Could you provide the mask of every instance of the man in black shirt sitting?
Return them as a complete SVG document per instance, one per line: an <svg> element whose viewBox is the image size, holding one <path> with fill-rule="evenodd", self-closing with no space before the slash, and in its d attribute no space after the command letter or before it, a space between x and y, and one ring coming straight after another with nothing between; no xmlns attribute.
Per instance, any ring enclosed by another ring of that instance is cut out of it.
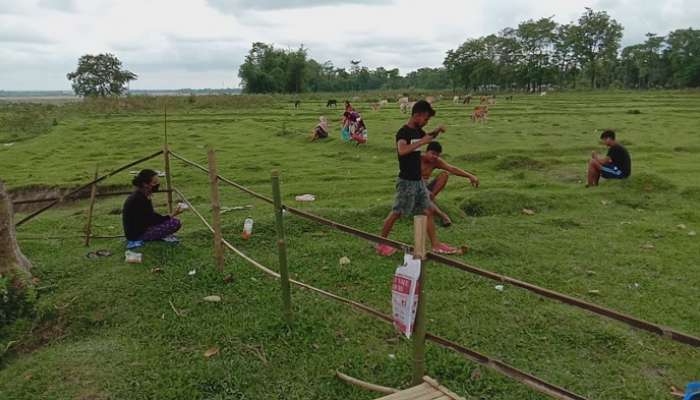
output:
<svg viewBox="0 0 700 400"><path fill-rule="evenodd" d="M434 210L430 197L430 192L423 181L421 171L421 147L429 143L440 133L445 131L445 127L441 125L427 135L422 129L435 114L430 103L422 99L414 104L411 116L406 125L401 128L396 135L396 146L400 171L396 185L396 196L393 209L384 222L381 237L388 237L395 223L402 215L419 214L424 214L428 217L427 228L427 233L432 245L432 251L444 254L455 254L460 250L442 243L437 240L433 219ZM389 245L380 244L375 248L380 255L390 256L397 250Z"/></svg>
<svg viewBox="0 0 700 400"><path fill-rule="evenodd" d="M631 172L631 161L630 156L626 148L617 142L615 138L615 132L611 130L606 130L601 134L600 138L609 149L605 157L601 157L594 150L588 166L587 181L586 187L598 185L600 177L608 179L624 179L630 176Z"/></svg>

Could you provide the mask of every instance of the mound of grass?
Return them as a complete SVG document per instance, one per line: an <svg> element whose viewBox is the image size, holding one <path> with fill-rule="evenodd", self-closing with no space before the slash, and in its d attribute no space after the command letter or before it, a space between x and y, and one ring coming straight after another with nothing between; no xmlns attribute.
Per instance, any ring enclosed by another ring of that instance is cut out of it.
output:
<svg viewBox="0 0 700 400"><path fill-rule="evenodd" d="M528 169L533 170L542 169L548 164L540 160L536 160L526 156L507 156L499 161L496 165L496 169L501 170L507 170Z"/></svg>
<svg viewBox="0 0 700 400"><path fill-rule="evenodd" d="M520 214L524 208L530 209L539 212L552 209L556 207L558 202L551 197L518 192L507 190L490 190L488 191L479 191L461 204L461 208L467 215L478 217L485 216L508 215L513 215Z"/></svg>

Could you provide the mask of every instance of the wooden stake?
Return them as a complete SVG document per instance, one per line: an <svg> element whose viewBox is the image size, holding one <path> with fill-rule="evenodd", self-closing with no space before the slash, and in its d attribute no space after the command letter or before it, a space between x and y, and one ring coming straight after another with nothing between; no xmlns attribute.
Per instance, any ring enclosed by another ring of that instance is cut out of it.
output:
<svg viewBox="0 0 700 400"><path fill-rule="evenodd" d="M293 318L292 314L290 285L288 269L286 245L283 223L283 209L281 201L281 195L278 171L272 171L272 185L274 201L274 210L276 219L277 239L280 278L282 295L283 312L287 325L291 325Z"/></svg>
<svg viewBox="0 0 700 400"><path fill-rule="evenodd" d="M90 245L90 241L92 232L91 229L93 213L96 196L97 188L97 183L93 183L91 188L91 192L89 208L88 213L87 220L85 228L85 245L86 247ZM94 177L94 180L97 180L98 176L98 166L96 165Z"/></svg>
<svg viewBox="0 0 700 400"><path fill-rule="evenodd" d="M220 213L221 209L220 205L218 184L217 169L214 149L210 147L208 150L208 165L211 188L212 216L212 226L214 230L214 254L217 267L220 272L223 272L224 264L224 251L222 241L221 220Z"/></svg>
<svg viewBox="0 0 700 400"><path fill-rule="evenodd" d="M170 158L170 154L168 141L167 128L167 107L164 106L164 144L163 148L164 160L164 165L166 177L166 188L168 192L167 197L169 213L171 216L173 213L173 207L172 184L171 177Z"/></svg>
<svg viewBox="0 0 700 400"><path fill-rule="evenodd" d="M425 242L427 230L427 217L422 215L414 217L414 259L421 259L421 272L419 278L417 291L418 301L413 333L413 375L412 384L417 385L422 383L425 372L425 339L426 331L425 308L426 300L425 296L426 266L426 251Z"/></svg>

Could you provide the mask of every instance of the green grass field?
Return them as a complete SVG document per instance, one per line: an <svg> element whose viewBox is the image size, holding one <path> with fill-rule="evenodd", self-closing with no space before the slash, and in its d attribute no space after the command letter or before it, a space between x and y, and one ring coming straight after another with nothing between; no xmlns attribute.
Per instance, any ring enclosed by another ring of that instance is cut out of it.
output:
<svg viewBox="0 0 700 400"><path fill-rule="evenodd" d="M148 244L142 265L125 264L121 240L96 240L88 250L79 238L36 240L41 237L80 235L87 216L87 200L51 210L17 230L22 248L35 265L33 272L40 280L36 314L0 328L0 399L369 399L377 396L337 381L336 369L370 382L407 388L411 375L411 345L389 326L307 291L293 290L295 322L291 330L283 326L278 283L229 253L225 270L235 278L226 284L214 268L209 233L192 213L185 214L180 246ZM700 335L698 297L700 238L689 233L700 230L700 135L700 92L603 92L599 93L551 93L545 97L517 95L492 107L488 124L472 124L467 107L444 101L436 103L437 115L428 127L444 122L449 130L440 137L446 161L478 174L482 187L473 190L466 180L452 177L438 203L454 220L454 226L438 229L439 238L453 245L469 244L472 249L461 260L694 335ZM162 145L163 123L162 104L168 102L168 132L173 150L192 160L206 164L206 145L216 147L220 173L268 196L271 192L270 171L281 170L284 202L371 232L377 232L392 203L397 169L394 135L407 118L394 103L374 113L365 101L356 102L369 128L369 144L358 147L341 142L336 122L342 109L326 110L325 97L303 98L301 109L294 110L289 97L231 96L220 98L133 98L116 105L105 102L64 106L0 105L0 172L9 188L74 186L91 179L96 163L105 172L158 150ZM700 378L700 351L506 285L502 292L494 289L495 282L432 263L427 286L429 330L592 399L670 399L670 389ZM291 276L390 313L390 279L402 256L379 258L369 243L289 215L286 219ZM427 372L467 399L540 399L549 398L438 346L427 344ZM249 211L231 211L223 215L225 237L264 264L277 269L272 207L228 187L222 187L222 206L253 205ZM629 180L586 189L582 180L591 150L605 151L597 142L603 128L614 128L632 155L633 173ZM206 174L173 160L173 182L208 216L209 188ZM97 235L121 234L120 197L99 200L93 227ZM309 144L307 135L323 114L335 122L332 139ZM411 242L412 224L406 219L398 224L391 238ZM255 218L254 238L246 242L239 238L245 217ZM110 257L90 261L86 252L103 248L115 253ZM132 177L125 171L105 183L127 187ZM315 203L295 204L294 195L315 193ZM142 166L163 170L162 157ZM221 295L222 303L207 303L203 296ZM205 359L204 352L217 345L220 354ZM154 202L163 212L166 200L161 194ZM342 256L350 257L350 265L338 265ZM535 215L523 215L522 208L534 209ZM150 273L157 266L165 273Z"/></svg>

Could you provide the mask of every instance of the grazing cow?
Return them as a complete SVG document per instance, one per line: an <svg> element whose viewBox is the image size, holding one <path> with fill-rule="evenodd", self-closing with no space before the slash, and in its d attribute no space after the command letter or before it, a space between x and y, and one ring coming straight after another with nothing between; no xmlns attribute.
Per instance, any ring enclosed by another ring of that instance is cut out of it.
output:
<svg viewBox="0 0 700 400"><path fill-rule="evenodd" d="M301 102L300 100L295 100L294 103L294 108L296 109L300 106Z"/></svg>
<svg viewBox="0 0 700 400"><path fill-rule="evenodd" d="M329 99L327 102L326 107L328 108L332 106L335 108L337 107L337 100L333 99Z"/></svg>
<svg viewBox="0 0 700 400"><path fill-rule="evenodd" d="M382 106L386 105L390 102L389 101L385 99L380 101L379 100L379 105Z"/></svg>
<svg viewBox="0 0 700 400"><path fill-rule="evenodd" d="M511 95L508 96L507 97L506 95L505 100L510 101L514 100L513 99L513 96Z"/></svg>
<svg viewBox="0 0 700 400"><path fill-rule="evenodd" d="M373 102L375 103L371 103L370 106L371 107L373 111L378 111L381 107L380 103L378 102Z"/></svg>
<svg viewBox="0 0 700 400"><path fill-rule="evenodd" d="M485 96L481 96L480 99L480 104L484 104L487 103L487 97Z"/></svg>
<svg viewBox="0 0 700 400"><path fill-rule="evenodd" d="M487 122L488 112L488 106L486 105L482 105L475 107L474 110L471 115L471 120L474 122Z"/></svg>
<svg viewBox="0 0 700 400"><path fill-rule="evenodd" d="M402 113L411 112L412 109L415 103L416 102L404 102L400 103L400 110Z"/></svg>
<svg viewBox="0 0 700 400"><path fill-rule="evenodd" d="M409 102L409 98L407 97L403 97L399 98L397 102L400 103L407 103Z"/></svg>
<svg viewBox="0 0 700 400"><path fill-rule="evenodd" d="M541 96L546 96L547 94L546 90L545 92L541 92L540 95Z"/></svg>
<svg viewBox="0 0 700 400"><path fill-rule="evenodd" d="M454 96L453 99L453 103L457 104L458 102L459 104L460 98L459 96L458 96Z"/></svg>
<svg viewBox="0 0 700 400"><path fill-rule="evenodd" d="M491 97L493 98L488 98L488 101L487 101L489 105L495 105L496 103L496 102L495 98Z"/></svg>
<svg viewBox="0 0 700 400"><path fill-rule="evenodd" d="M436 100L437 99L433 96L427 96L425 99L428 103L433 104Z"/></svg>
<svg viewBox="0 0 700 400"><path fill-rule="evenodd" d="M462 104L470 104L472 97L471 95L467 95L469 96L465 96L465 97Z"/></svg>

